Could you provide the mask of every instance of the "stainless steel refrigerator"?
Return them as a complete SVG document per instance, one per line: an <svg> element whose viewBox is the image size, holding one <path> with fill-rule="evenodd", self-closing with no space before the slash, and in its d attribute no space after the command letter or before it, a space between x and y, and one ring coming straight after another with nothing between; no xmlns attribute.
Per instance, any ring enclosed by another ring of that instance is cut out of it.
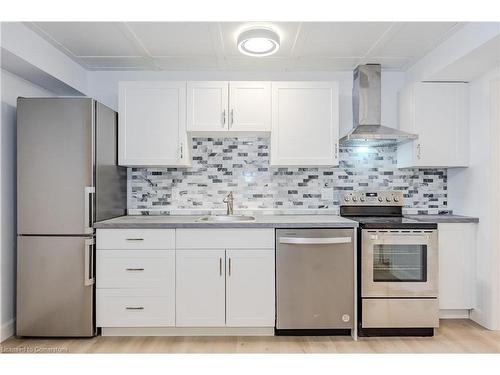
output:
<svg viewBox="0 0 500 375"><path fill-rule="evenodd" d="M85 337L95 335L94 279L95 237L92 223L126 214L126 169L118 166L117 148L118 138L117 113L90 98L18 98L17 111L17 336L36 336Z"/></svg>

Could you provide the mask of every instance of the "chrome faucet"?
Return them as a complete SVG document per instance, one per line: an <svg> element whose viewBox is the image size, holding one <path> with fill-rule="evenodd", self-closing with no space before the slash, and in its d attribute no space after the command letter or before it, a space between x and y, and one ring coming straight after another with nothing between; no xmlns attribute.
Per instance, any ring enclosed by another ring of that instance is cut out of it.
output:
<svg viewBox="0 0 500 375"><path fill-rule="evenodd" d="M233 198L233 193L231 190L226 196L223 201L227 206L227 210L226 214L229 215L233 215L234 213L233 206L234 196Z"/></svg>

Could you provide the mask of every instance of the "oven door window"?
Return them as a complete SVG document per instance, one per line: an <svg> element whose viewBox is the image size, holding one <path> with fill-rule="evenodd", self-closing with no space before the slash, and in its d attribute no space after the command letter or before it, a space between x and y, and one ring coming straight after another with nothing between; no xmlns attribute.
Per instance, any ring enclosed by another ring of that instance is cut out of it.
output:
<svg viewBox="0 0 500 375"><path fill-rule="evenodd" d="M375 244L373 250L373 282L427 282L427 245L391 244Z"/></svg>

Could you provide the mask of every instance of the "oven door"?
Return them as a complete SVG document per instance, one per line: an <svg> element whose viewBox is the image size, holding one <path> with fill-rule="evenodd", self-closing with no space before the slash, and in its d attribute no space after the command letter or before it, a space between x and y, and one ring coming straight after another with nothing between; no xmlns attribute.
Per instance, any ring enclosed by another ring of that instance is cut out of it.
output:
<svg viewBox="0 0 500 375"><path fill-rule="evenodd" d="M362 230L362 266L361 270L362 282L361 297L438 297L438 242L436 230L368 230Z"/></svg>

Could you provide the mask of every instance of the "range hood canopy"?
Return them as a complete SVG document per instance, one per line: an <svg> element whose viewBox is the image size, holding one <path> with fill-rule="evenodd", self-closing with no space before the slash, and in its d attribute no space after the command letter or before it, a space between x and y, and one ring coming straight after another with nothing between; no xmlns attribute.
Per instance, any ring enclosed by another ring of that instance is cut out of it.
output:
<svg viewBox="0 0 500 375"><path fill-rule="evenodd" d="M354 71L353 98L353 112L354 128L345 136L339 140L341 146L374 146L374 147L395 145L407 142L418 138L418 135L408 133L392 128L381 125L381 64L368 64L358 66Z"/></svg>

